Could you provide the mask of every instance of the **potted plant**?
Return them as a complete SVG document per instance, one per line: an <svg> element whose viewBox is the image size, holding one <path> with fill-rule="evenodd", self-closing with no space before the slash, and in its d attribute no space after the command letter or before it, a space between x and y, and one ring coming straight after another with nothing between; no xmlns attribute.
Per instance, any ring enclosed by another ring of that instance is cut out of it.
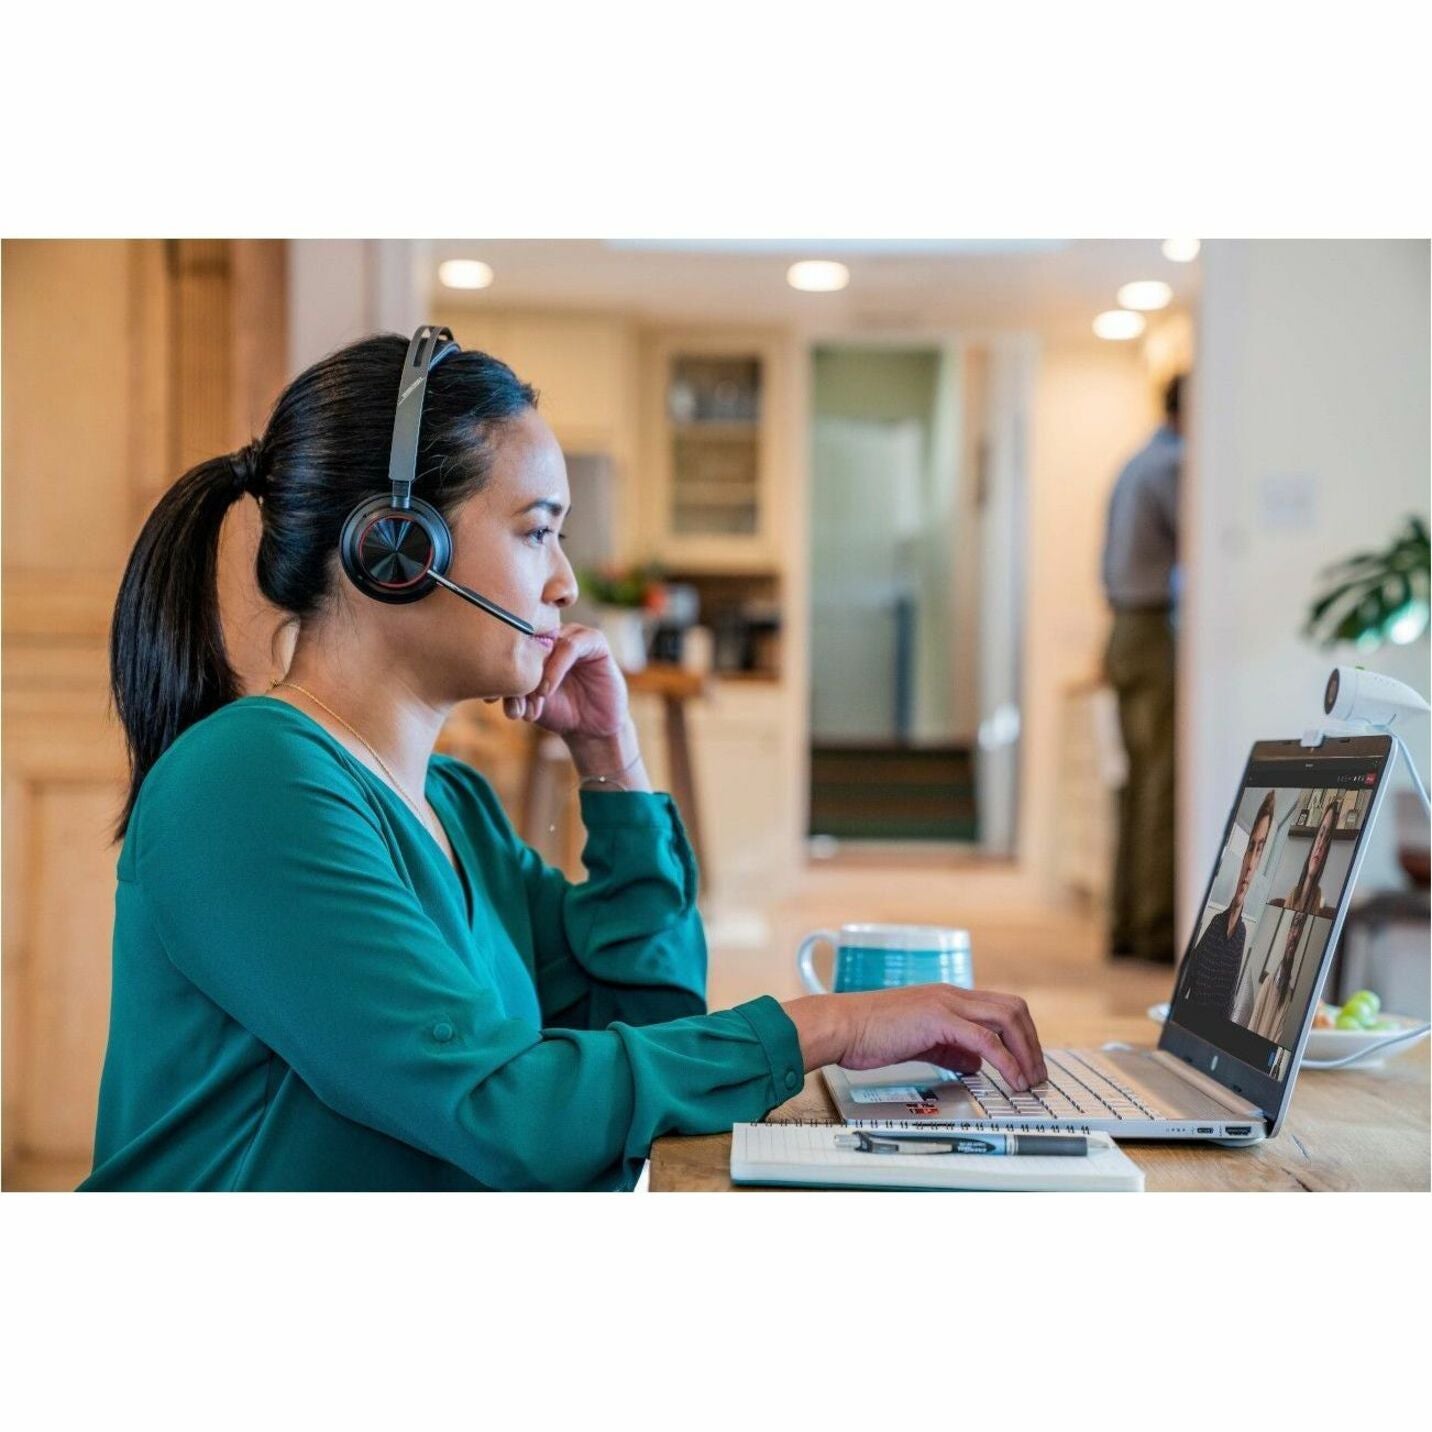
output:
<svg viewBox="0 0 1432 1432"><path fill-rule="evenodd" d="M1304 634L1320 638L1325 647L1348 641L1361 651L1375 650L1385 642L1411 644L1427 630L1429 619L1429 533L1421 518L1407 517L1404 531L1383 551L1358 553L1324 570L1325 588L1311 606Z"/></svg>
<svg viewBox="0 0 1432 1432"><path fill-rule="evenodd" d="M1323 571L1326 587L1312 605L1304 633L1321 637L1324 647L1350 641L1359 651L1373 651L1386 642L1402 645L1418 640L1429 625L1429 539L1427 526L1417 517L1409 517L1401 534L1383 551L1358 553ZM1401 865L1417 887L1427 888L1429 871L1427 824L1420 801L1411 791L1398 791L1398 852Z"/></svg>
<svg viewBox="0 0 1432 1432"><path fill-rule="evenodd" d="M644 668L651 629L664 608L666 591L658 565L648 563L635 565L608 565L582 573L581 587L597 606L596 623L604 633L619 665L626 671L638 671Z"/></svg>

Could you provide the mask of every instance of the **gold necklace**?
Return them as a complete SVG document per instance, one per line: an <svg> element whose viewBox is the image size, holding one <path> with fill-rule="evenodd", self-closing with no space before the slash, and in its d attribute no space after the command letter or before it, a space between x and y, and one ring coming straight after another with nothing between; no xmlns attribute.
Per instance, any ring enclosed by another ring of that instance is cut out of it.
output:
<svg viewBox="0 0 1432 1432"><path fill-rule="evenodd" d="M284 686L298 690L345 727L351 733L368 749L390 780L391 784L416 813L425 827L442 843L427 815L418 804L414 802L377 750L349 723L308 690L300 685L287 680L280 680L270 683L269 691Z"/></svg>

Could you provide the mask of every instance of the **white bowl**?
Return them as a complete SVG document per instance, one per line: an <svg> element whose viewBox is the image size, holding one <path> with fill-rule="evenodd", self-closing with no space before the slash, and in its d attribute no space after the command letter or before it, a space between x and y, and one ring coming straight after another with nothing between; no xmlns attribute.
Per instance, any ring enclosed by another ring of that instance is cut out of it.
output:
<svg viewBox="0 0 1432 1432"><path fill-rule="evenodd" d="M1380 1015L1392 1027L1379 1030L1346 1030L1312 1028L1303 1054L1306 1067L1314 1067L1316 1062L1349 1059L1404 1031L1419 1027L1423 1022L1410 1018L1385 1012ZM1369 1057L1340 1067L1372 1067L1383 1062L1387 1054L1403 1051L1415 1041L1407 1040ZM1169 1009L1168 1002L1152 1005L1147 1011L1148 1017L1160 1024L1166 1021ZM1339 1007L1332 1006L1334 1019Z"/></svg>

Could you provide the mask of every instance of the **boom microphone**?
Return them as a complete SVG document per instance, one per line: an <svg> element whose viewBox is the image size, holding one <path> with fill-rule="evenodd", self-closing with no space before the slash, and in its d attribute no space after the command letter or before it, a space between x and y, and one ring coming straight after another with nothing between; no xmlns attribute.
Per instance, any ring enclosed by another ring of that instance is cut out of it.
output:
<svg viewBox="0 0 1432 1432"><path fill-rule="evenodd" d="M536 636L536 628L526 621L472 590L454 582L429 568L427 575L431 577L433 581L501 621L530 636Z"/></svg>

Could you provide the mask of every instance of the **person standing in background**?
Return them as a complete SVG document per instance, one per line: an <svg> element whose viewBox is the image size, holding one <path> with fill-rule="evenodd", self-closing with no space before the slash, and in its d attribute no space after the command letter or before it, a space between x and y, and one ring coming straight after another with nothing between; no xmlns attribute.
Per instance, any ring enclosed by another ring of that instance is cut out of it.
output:
<svg viewBox="0 0 1432 1432"><path fill-rule="evenodd" d="M1166 963L1174 962L1174 767L1175 659L1174 612L1177 578L1178 489L1184 450L1181 405L1182 377L1172 378L1164 393L1165 421L1119 473L1110 502L1102 565L1103 586L1114 616L1105 662L1106 677L1117 693L1121 732L1128 758L1128 775L1122 793L1113 885L1110 954Z"/></svg>

